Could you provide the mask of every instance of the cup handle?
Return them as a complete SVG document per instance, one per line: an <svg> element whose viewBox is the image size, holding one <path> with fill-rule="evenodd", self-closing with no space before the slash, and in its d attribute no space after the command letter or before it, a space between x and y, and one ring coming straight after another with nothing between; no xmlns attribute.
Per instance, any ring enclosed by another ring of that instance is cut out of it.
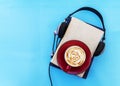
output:
<svg viewBox="0 0 120 86"><path fill-rule="evenodd" d="M71 66L67 65L66 68L66 72L68 72L71 68Z"/></svg>

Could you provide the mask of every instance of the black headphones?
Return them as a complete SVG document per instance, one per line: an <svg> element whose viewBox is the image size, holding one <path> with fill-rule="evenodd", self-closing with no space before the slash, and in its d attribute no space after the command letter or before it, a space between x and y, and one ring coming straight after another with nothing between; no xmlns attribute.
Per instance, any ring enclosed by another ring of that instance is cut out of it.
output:
<svg viewBox="0 0 120 86"><path fill-rule="evenodd" d="M104 24L103 18L101 14L96 10L90 7L83 7L79 9L68 15L68 17L64 20L66 21L62 22L58 29L54 32L54 39L52 51L52 55L51 56L55 55L54 54L54 50L55 51L60 42L60 41L63 37L71 20L71 16L76 13L80 11L83 11L84 10L92 12L98 16L101 21L102 25L102 28L97 27L97 26L93 25L92 26L96 27L99 29L105 32L104 33L104 34L96 49L94 55L95 56L96 56L100 55L102 51L103 51L105 47L105 42L104 44L106 30ZM57 35L57 40L56 38ZM56 45L56 48L55 47Z"/></svg>
<svg viewBox="0 0 120 86"><path fill-rule="evenodd" d="M106 31L104 24L103 18L101 14L96 10L90 7L84 7L80 8L72 13L68 15L68 16L65 20L65 21L61 23L61 24L58 28L54 33L54 39L53 44L51 57L53 57L54 53L56 50L58 46L66 31L71 20L71 16L76 13L80 11L86 10L84 11L89 11L97 15L101 21L102 25L102 28L100 28L94 25L90 24L91 25L98 28L99 29L105 32L104 33L104 34L95 51L93 56L97 56L101 54L101 52L104 50L105 46L105 42L104 44ZM83 77L84 78L86 78L88 74L90 67L93 61L93 57L91 60L91 62L89 68L87 69ZM56 66L51 63L49 65L49 76L51 84L51 86L53 86L50 72L50 65L54 65L52 66L58 67Z"/></svg>

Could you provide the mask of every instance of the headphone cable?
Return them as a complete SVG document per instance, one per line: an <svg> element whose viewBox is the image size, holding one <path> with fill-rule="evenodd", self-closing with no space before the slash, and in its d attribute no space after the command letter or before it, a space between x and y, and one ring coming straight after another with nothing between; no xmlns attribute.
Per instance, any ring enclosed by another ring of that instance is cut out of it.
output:
<svg viewBox="0 0 120 86"><path fill-rule="evenodd" d="M50 86L53 86L51 75L50 70L51 63L49 63L48 71L50 83Z"/></svg>

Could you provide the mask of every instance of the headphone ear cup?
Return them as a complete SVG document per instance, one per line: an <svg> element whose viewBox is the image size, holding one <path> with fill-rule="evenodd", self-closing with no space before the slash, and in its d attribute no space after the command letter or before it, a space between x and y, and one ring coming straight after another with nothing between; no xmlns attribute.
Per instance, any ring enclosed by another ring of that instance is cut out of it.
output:
<svg viewBox="0 0 120 86"><path fill-rule="evenodd" d="M65 22L62 22L59 28L58 37L61 38L63 37L65 33L68 26L69 25Z"/></svg>
<svg viewBox="0 0 120 86"><path fill-rule="evenodd" d="M94 55L95 56L99 56L101 54L105 47L105 43L101 41L98 45L98 47L97 47L95 52Z"/></svg>

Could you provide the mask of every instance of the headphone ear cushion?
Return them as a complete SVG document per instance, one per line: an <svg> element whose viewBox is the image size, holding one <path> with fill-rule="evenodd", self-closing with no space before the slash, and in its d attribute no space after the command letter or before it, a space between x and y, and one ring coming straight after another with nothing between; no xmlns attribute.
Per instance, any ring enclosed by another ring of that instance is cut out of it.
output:
<svg viewBox="0 0 120 86"><path fill-rule="evenodd" d="M61 38L63 37L65 33L68 26L69 25L65 22L62 22L59 28L58 37Z"/></svg>
<svg viewBox="0 0 120 86"><path fill-rule="evenodd" d="M99 56L101 54L105 47L105 43L104 42L100 42L98 45L98 47L97 47L95 52L94 55L95 56Z"/></svg>

